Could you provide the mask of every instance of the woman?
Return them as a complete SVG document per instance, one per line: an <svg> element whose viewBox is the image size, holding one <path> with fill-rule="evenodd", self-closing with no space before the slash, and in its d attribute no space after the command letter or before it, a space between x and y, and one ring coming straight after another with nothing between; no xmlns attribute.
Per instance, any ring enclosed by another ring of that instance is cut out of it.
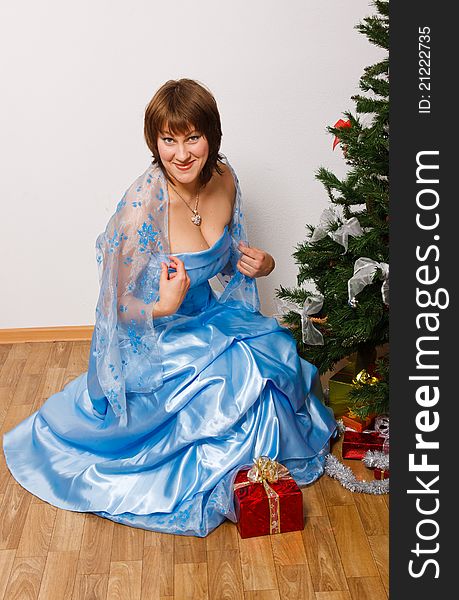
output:
<svg viewBox="0 0 459 600"><path fill-rule="evenodd" d="M4 436L4 450L10 471L20 484L35 495L62 509L92 512L108 519L137 527L180 534L205 536L226 518L235 520L232 486L237 470L262 454L284 463L300 485L310 483L322 474L324 459L336 425L330 410L323 405L317 369L298 356L293 335L275 320L260 314L256 277L266 276L275 268L272 255L247 243L238 179L226 158L219 153L221 134L219 113L213 95L198 82L186 79L164 83L150 102L145 113L145 138L155 160L129 187L96 244L101 284L88 370L50 398L42 407Z"/></svg>

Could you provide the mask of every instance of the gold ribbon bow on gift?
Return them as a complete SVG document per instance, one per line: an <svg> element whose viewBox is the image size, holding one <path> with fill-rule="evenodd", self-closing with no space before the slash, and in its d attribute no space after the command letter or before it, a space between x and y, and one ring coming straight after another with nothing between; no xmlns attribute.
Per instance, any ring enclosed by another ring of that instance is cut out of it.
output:
<svg viewBox="0 0 459 600"><path fill-rule="evenodd" d="M366 385L375 385L379 382L378 378L369 374L366 370L367 369L363 369L358 372L356 376L352 380L352 384L357 387L360 388ZM353 408L348 407L348 413L349 417L354 419L357 418L358 420L358 415L351 409Z"/></svg>
<svg viewBox="0 0 459 600"><path fill-rule="evenodd" d="M348 412L347 414L350 419L357 419L359 418L357 414L350 408L348 406Z"/></svg>
<svg viewBox="0 0 459 600"><path fill-rule="evenodd" d="M292 479L291 475L286 467L280 463L266 456L261 456L253 460L254 464L247 473L247 481L238 483L234 485L234 490L244 487L254 483L262 483L268 498L270 517L270 534L281 533L279 502L279 495L268 483L274 483L280 480Z"/></svg>
<svg viewBox="0 0 459 600"><path fill-rule="evenodd" d="M372 376L364 369L362 369L355 377L352 381L353 384L358 386L369 385L373 385L378 384L379 380L376 376Z"/></svg>

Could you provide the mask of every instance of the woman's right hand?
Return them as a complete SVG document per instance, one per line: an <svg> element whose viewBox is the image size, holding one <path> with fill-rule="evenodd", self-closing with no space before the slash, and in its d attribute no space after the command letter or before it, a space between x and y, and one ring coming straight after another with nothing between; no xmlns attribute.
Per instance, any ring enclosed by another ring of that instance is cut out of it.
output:
<svg viewBox="0 0 459 600"><path fill-rule="evenodd" d="M155 303L153 311L153 316L167 316L176 313L183 301L187 293L190 286L190 279L185 269L183 261L176 256L170 255L169 257L171 261L169 265L161 261L161 270L159 284L159 295L160 299ZM176 272L168 273L168 267L176 268Z"/></svg>

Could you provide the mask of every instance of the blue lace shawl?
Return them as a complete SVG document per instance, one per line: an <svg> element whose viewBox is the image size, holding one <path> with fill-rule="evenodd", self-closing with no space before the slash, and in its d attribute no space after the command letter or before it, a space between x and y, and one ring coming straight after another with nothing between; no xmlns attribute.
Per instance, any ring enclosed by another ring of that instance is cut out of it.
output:
<svg viewBox="0 0 459 600"><path fill-rule="evenodd" d="M126 392L151 392L163 386L163 373L161 357L158 347L152 308L159 297L159 280L162 261L168 263L169 244L168 233L168 202L167 181L160 167L151 163L146 171L131 184L119 202L103 233L98 236L96 243L96 257L99 269L100 291L96 309L96 319L91 348L94 358L95 372L91 376L119 419L120 426L127 425ZM259 311L260 305L256 280L239 272L236 266L241 254L237 246L241 240L248 244L239 180L225 156L224 161L233 175L236 191L232 220L228 228L231 236L230 258L217 277L224 289L217 300L222 303L235 303L242 308L254 312ZM182 324L187 316L171 321L171 326Z"/></svg>

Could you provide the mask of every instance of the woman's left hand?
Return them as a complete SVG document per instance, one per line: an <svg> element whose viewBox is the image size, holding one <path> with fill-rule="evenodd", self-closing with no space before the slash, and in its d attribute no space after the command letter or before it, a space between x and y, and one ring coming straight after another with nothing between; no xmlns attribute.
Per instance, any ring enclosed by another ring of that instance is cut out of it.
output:
<svg viewBox="0 0 459 600"><path fill-rule="evenodd" d="M239 242L238 249L243 253L237 264L238 270L245 275L254 278L269 275L275 267L275 262L273 257L267 252L252 246L247 246L243 243Z"/></svg>

